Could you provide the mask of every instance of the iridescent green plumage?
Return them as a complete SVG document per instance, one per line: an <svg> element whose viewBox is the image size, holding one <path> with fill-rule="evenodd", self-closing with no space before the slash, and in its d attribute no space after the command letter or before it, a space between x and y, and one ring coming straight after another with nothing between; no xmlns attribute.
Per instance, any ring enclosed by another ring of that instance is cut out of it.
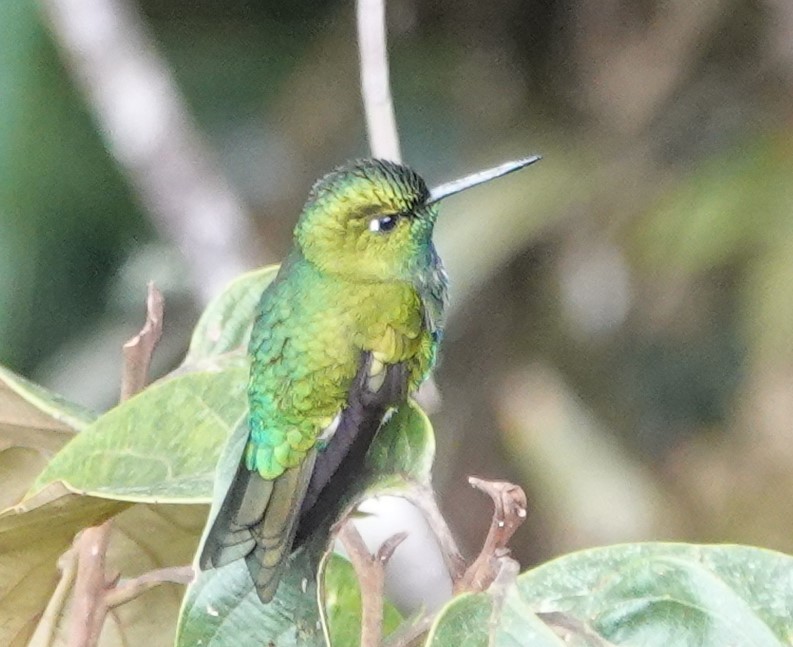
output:
<svg viewBox="0 0 793 647"><path fill-rule="evenodd" d="M401 394L413 392L428 375L435 361L445 295L446 279L431 240L437 207L425 205L430 193L422 179L410 169L387 162L371 160L350 164L322 178L313 188L295 231L295 247L262 297L249 348L252 360L248 393L250 406L249 439L237 478L205 546L201 565L218 565L247 553L249 566L263 601L273 596L280 566L286 558L301 515L309 513L303 500L311 482L314 465L342 460L333 456L334 431L347 422L345 416L355 383L375 400L390 366L401 365L404 375ZM332 464L324 469L328 483L311 484L317 496L336 474ZM383 410L400 402L376 402ZM356 381L363 366L366 374Z"/></svg>
<svg viewBox="0 0 793 647"><path fill-rule="evenodd" d="M341 495L362 468L363 457L387 410L400 404L428 376L434 364L441 334L446 293L446 277L431 240L437 213L436 200L466 187L463 181L442 186L438 194L431 193L422 179L407 167L380 160L363 160L346 165L322 178L313 187L295 230L293 248L275 279L262 296L249 347L252 360L249 387L249 439L234 480L207 536L200 560L202 568L219 566L244 556L261 600L271 600L295 537L301 542L337 508ZM508 172L532 162L528 159L499 173ZM484 181L478 176L468 184Z"/></svg>
<svg viewBox="0 0 793 647"><path fill-rule="evenodd" d="M411 366L411 391L429 373L435 346L423 320L423 301L412 280L418 265L427 266L437 259L430 238L437 211L422 206L429 193L424 183L413 171L384 162L364 162L341 168L315 184L295 232L296 245L270 289L263 295L250 346L253 362L249 392L251 407L251 440L246 453L247 468L258 471L264 478L275 478L286 468L297 465L344 406L363 351L372 352L384 365L408 361ZM406 213L389 233L368 230L373 217ZM442 303L445 284L438 273L438 299Z"/></svg>

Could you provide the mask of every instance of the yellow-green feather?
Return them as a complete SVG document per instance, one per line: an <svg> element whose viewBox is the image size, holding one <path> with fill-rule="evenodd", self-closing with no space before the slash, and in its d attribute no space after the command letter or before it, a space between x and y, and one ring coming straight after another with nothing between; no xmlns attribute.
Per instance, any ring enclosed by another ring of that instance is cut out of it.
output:
<svg viewBox="0 0 793 647"><path fill-rule="evenodd" d="M287 469L298 465L314 445L322 431L344 406L363 351L371 351L376 359L385 364L407 361L410 368L409 390L414 390L429 371L434 356L433 341L424 326L421 298L411 284L403 282L357 282L320 271L298 253L294 253L281 272L289 280L277 279L263 295L259 317L255 323L251 344L252 364L249 388L251 436L245 454L247 467L267 479L277 478Z"/></svg>

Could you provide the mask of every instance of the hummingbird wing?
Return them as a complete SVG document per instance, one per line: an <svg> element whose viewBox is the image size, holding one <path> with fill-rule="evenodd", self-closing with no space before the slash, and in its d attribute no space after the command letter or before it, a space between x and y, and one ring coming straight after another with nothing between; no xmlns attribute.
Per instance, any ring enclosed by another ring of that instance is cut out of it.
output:
<svg viewBox="0 0 793 647"><path fill-rule="evenodd" d="M345 502L344 495L362 474L365 456L389 409L405 401L407 397L408 369L404 362L382 366L385 377L372 376L372 354L368 352L362 354L361 363L350 390L346 407L342 411L338 428L322 452L318 453L312 475L301 506L299 524L294 546L300 546L314 532L337 518Z"/></svg>
<svg viewBox="0 0 793 647"><path fill-rule="evenodd" d="M244 557L261 601L269 602L275 594L282 572L293 545L299 546L318 528L325 527L335 519L344 503L343 495L361 474L366 453L389 408L405 400L407 387L407 369L404 363L381 366L386 376L372 376L372 354L364 352L349 391L346 405L341 412L338 426L322 451L311 449L300 465L287 469L275 479L264 479L257 471L248 469L243 455L232 483L204 543L199 562L201 569L220 567Z"/></svg>
<svg viewBox="0 0 793 647"><path fill-rule="evenodd" d="M303 498L311 476L317 451L311 450L300 465L286 470L277 478L270 480L262 478L259 473L248 469L243 457L230 487L205 541L199 561L202 570L220 567L242 558L245 559L260 598L268 602L273 596L292 545L300 510L299 503Z"/></svg>

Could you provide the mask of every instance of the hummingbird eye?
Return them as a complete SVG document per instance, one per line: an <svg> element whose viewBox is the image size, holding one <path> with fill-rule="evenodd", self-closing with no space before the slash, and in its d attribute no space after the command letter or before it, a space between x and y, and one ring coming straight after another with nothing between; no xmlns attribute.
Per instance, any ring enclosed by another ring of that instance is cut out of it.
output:
<svg viewBox="0 0 793 647"><path fill-rule="evenodd" d="M394 215L389 215L372 219L369 223L369 230L372 232L388 232L392 230L396 227L398 220L398 216Z"/></svg>

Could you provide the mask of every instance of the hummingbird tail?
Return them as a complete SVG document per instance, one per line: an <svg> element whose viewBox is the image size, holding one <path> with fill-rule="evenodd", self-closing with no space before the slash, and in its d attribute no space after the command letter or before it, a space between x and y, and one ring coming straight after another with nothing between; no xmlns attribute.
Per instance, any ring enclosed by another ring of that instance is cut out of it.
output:
<svg viewBox="0 0 793 647"><path fill-rule="evenodd" d="M299 518L300 504L304 496L313 467L315 452L311 451L301 465L289 469L276 479L266 480L257 472L248 469L243 458L205 541L199 561L202 570L221 567L244 557L260 599L265 603L271 600L278 586L281 573L290 553Z"/></svg>

